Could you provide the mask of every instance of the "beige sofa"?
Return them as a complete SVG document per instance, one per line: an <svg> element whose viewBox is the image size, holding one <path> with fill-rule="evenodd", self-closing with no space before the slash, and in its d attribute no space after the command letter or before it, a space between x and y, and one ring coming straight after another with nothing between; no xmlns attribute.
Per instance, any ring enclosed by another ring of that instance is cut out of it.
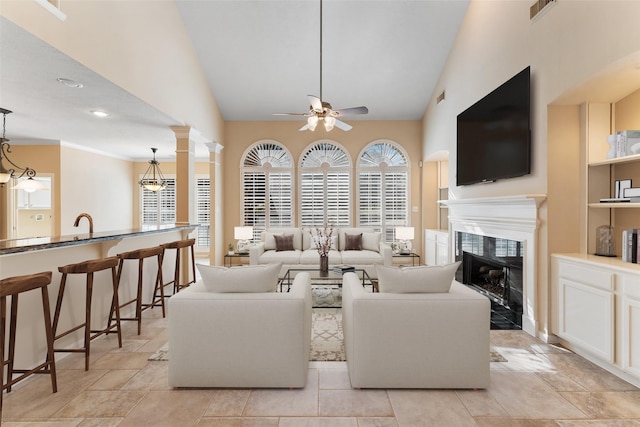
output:
<svg viewBox="0 0 640 427"><path fill-rule="evenodd" d="M319 266L319 254L313 242L312 235L309 228L287 227L273 228L261 233L261 240L250 248L249 256L251 265L255 265L275 263L282 263L280 278L284 275L288 269L293 268L315 267ZM372 279L376 277L375 265L383 265L388 266L392 265L392 254L391 247L382 241L382 236L380 232L376 232L371 228L358 227L334 229L334 242L329 253L329 267L340 264L345 264L364 269ZM293 244L294 250L282 251L277 251L275 242L274 235L293 235ZM363 233L362 241L363 245L362 250L343 250L346 246L346 234L353 235Z"/></svg>
<svg viewBox="0 0 640 427"><path fill-rule="evenodd" d="M351 384L353 388L437 388L450 389L487 388L489 384L490 348L489 340L490 320L490 303L487 298L455 281L447 293L371 293L364 290L358 277L352 273L346 273L343 279L343 296L342 311L346 356Z"/></svg>
<svg viewBox="0 0 640 427"><path fill-rule="evenodd" d="M209 292L200 281L169 298L169 386L174 387L186 387L299 388L305 386L307 380L311 338L311 291L309 275L305 273L297 275L289 292L264 292L254 293Z"/></svg>

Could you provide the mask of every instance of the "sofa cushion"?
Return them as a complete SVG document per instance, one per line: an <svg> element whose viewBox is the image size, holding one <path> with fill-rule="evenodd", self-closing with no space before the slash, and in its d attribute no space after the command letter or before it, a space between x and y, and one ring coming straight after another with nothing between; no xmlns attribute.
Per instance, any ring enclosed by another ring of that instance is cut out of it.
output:
<svg viewBox="0 0 640 427"><path fill-rule="evenodd" d="M383 259L382 255L378 252L371 251L365 250L359 251L341 251L342 259L342 264L354 265L355 266L372 265L383 264Z"/></svg>
<svg viewBox="0 0 640 427"><path fill-rule="evenodd" d="M380 232L362 232L362 250L368 250L372 251L379 252L380 248L380 244L382 235Z"/></svg>
<svg viewBox="0 0 640 427"><path fill-rule="evenodd" d="M279 252L280 251L294 251L293 240L293 234L288 235L284 235L280 236L278 235L274 235L276 246L275 250Z"/></svg>
<svg viewBox="0 0 640 427"><path fill-rule="evenodd" d="M320 258L319 254L316 249L309 249L302 252L300 256L299 264L306 266L310 266L319 267ZM328 255L329 257L329 266L340 264L342 263L342 258L340 252L336 250L330 250Z"/></svg>
<svg viewBox="0 0 640 427"><path fill-rule="evenodd" d="M278 252L274 250L264 252L260 257L259 255L259 264L279 263L286 264L300 264L300 257L302 252L298 250L290 251L282 251Z"/></svg>
<svg viewBox="0 0 640 427"><path fill-rule="evenodd" d="M316 233L311 231L310 229L302 229L302 250L305 251L311 249L317 249L313 237ZM332 235L331 240L331 250L338 250L338 237L335 233L336 232L334 229L334 234Z"/></svg>
<svg viewBox="0 0 640 427"><path fill-rule="evenodd" d="M345 234L345 249L346 251L353 250L361 251L363 249L362 246L362 233L358 234L354 234L354 235L349 234Z"/></svg>
<svg viewBox="0 0 640 427"><path fill-rule="evenodd" d="M202 281L206 289L211 292L222 293L238 293L275 292L277 288L278 276L281 266L279 262L265 265L228 267L211 266L200 264L196 264L199 271L202 277Z"/></svg>
<svg viewBox="0 0 640 427"><path fill-rule="evenodd" d="M295 250L302 250L302 230L298 227L270 227L268 231L264 233L269 233L281 235L288 235L293 234L293 245ZM274 245L269 249L275 250L275 238L274 241ZM269 250L266 246L264 250Z"/></svg>
<svg viewBox="0 0 640 427"><path fill-rule="evenodd" d="M448 293L456 272L461 262L459 261L454 263L441 266L394 267L376 265L376 270L379 283L379 291L382 293Z"/></svg>

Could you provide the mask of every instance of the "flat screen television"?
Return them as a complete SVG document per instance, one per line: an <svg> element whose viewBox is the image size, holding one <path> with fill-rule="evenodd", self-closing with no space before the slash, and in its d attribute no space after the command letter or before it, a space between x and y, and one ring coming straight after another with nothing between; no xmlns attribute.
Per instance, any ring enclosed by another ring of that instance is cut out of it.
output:
<svg viewBox="0 0 640 427"><path fill-rule="evenodd" d="M457 116L457 186L491 182L501 179L512 178L529 174L531 169L530 104L530 66L513 77Z"/></svg>

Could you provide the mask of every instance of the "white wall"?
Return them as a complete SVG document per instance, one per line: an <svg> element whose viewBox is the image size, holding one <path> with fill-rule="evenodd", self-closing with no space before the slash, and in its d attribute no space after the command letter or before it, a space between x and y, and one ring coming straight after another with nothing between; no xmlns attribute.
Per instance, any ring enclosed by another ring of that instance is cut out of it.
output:
<svg viewBox="0 0 640 427"><path fill-rule="evenodd" d="M132 228L132 190L133 163L128 161L70 147L63 144L61 148L61 205L61 235L69 235L89 232L87 219L82 219L78 228L72 226L77 215L84 212L88 213L92 216L94 224L94 232L123 230Z"/></svg>
<svg viewBox="0 0 640 427"><path fill-rule="evenodd" d="M423 119L423 159L440 150L448 150L450 154L450 190L454 198L481 197L532 193L546 193L547 183L546 162L547 106L560 96L606 69L614 62L629 55L640 54L640 2L619 0L559 0L533 22L529 20L530 1L472 0L451 54L434 92L438 94L446 89L446 100L438 105L431 99ZM456 119L457 115L528 65L532 73L532 128L533 158L532 175L484 185L455 188L456 161Z"/></svg>

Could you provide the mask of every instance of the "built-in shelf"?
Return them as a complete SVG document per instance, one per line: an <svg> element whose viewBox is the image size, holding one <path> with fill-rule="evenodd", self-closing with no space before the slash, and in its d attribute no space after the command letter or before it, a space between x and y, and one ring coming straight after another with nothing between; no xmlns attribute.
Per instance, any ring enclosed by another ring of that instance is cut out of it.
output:
<svg viewBox="0 0 640 427"><path fill-rule="evenodd" d="M610 165L629 162L640 161L640 154L635 155L620 157L589 163L589 166L601 166Z"/></svg>
<svg viewBox="0 0 640 427"><path fill-rule="evenodd" d="M590 203L587 205L591 208L601 208L605 209L618 208L640 208L640 203L619 202L611 203L604 203L597 202L599 203Z"/></svg>

